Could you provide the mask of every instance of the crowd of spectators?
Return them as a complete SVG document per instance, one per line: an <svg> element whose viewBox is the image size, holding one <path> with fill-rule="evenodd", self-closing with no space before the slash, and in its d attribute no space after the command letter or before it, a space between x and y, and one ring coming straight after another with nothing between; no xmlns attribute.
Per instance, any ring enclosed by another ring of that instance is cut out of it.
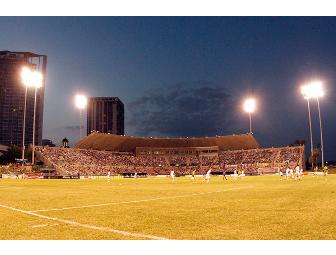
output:
<svg viewBox="0 0 336 255"><path fill-rule="evenodd" d="M256 149L248 150L228 151L224 151L219 153L219 160L221 168L227 171L238 170L243 170L247 173L254 174L259 174L272 172L276 172L283 169L287 167L294 168L298 164L302 164L304 159L303 157L304 153L303 147L284 147L280 148L274 148Z"/></svg>
<svg viewBox="0 0 336 255"><path fill-rule="evenodd" d="M204 166L212 167L219 166L219 159L218 155L213 155L211 156L204 156L200 157L201 165Z"/></svg>
<svg viewBox="0 0 336 255"><path fill-rule="evenodd" d="M112 174L130 174L134 173L152 175L168 175L172 169L178 175L184 175L189 174L194 171L198 174L204 174L210 167L215 171L224 171L228 173L236 171L243 171L248 174L257 174L268 172L275 172L286 165L293 166L303 161L303 147L290 147L261 149L226 151L222 151L218 154L210 155L189 156L181 155L136 156L133 154L71 148L43 147L37 147L36 151L41 160L55 168L59 174L68 175L105 175L109 172Z"/></svg>

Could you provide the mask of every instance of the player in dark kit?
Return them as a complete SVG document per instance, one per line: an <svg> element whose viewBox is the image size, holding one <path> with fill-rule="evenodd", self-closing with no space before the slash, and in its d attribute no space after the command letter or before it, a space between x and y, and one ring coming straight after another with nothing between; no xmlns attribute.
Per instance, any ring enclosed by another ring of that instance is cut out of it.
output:
<svg viewBox="0 0 336 255"><path fill-rule="evenodd" d="M223 171L223 181L225 177L225 180L227 180L226 175L226 171Z"/></svg>

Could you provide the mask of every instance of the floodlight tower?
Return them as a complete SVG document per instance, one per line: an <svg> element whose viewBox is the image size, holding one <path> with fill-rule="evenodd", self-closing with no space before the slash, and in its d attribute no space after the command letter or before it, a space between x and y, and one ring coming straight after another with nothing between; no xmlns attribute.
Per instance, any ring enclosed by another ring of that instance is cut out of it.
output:
<svg viewBox="0 0 336 255"><path fill-rule="evenodd" d="M324 166L324 152L323 133L322 122L320 106L319 102L319 98L324 96L324 93L325 95L322 84L323 85L321 81L314 81L306 85L307 86L310 88L306 91L308 91L310 99L311 98L315 98L317 101L318 111L319 115L320 133L321 148L322 160L322 169Z"/></svg>
<svg viewBox="0 0 336 255"><path fill-rule="evenodd" d="M33 71L28 68L29 67L25 67L22 69L21 76L22 80L26 88L25 93L25 102L24 111L23 130L22 159L24 163L24 155L25 147L24 143L25 137L25 127L26 109L27 93L28 87L35 88L34 108L33 123L33 129L32 150L32 164L34 164L34 160L35 140L35 135L36 109L36 105L37 89L42 87L43 83L43 77L41 73L37 71Z"/></svg>
<svg viewBox="0 0 336 255"><path fill-rule="evenodd" d="M309 100L311 99L312 95L311 87L308 85L303 85L301 88L301 93L306 100L307 100L308 114L309 124L310 136L311 158L313 155L313 140L312 131L311 116L310 105ZM314 164L312 159L312 169Z"/></svg>
<svg viewBox="0 0 336 255"><path fill-rule="evenodd" d="M32 163L34 166L34 160L35 142L35 129L36 123L35 125L36 119L36 109L37 93L37 89L41 88L43 83L43 77L41 73L37 71L33 71L32 74L33 86L35 89L34 104L34 108L33 125L33 130L32 155Z"/></svg>
<svg viewBox="0 0 336 255"><path fill-rule="evenodd" d="M23 127L22 145L22 164L24 164L25 152L25 129L26 113L27 95L28 87L30 83L30 74L31 72L29 68L24 66L21 72L21 77L22 81L25 86L25 97L24 110Z"/></svg>
<svg viewBox="0 0 336 255"><path fill-rule="evenodd" d="M247 112L249 115L249 125L250 123L249 128L250 126L249 131L252 135L252 124L251 115L255 110L256 106L256 102L254 98L249 98L247 99L246 99L243 106L246 113Z"/></svg>
<svg viewBox="0 0 336 255"><path fill-rule="evenodd" d="M83 128L82 111L82 110L86 108L87 104L87 97L83 95L76 95L75 98L75 103L76 107L80 110L80 141L82 138Z"/></svg>

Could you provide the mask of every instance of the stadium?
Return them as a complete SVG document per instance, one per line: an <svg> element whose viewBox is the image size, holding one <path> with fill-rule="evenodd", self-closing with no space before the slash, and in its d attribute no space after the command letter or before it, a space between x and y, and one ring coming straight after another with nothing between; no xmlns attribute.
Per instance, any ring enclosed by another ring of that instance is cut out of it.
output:
<svg viewBox="0 0 336 255"><path fill-rule="evenodd" d="M243 239L335 239L334 209L331 205L335 203L334 189L336 180L333 175L316 175L306 172L299 178L295 176L280 176L279 173L297 166L304 167L304 146L261 148L252 134L193 138L146 138L97 133L93 133L79 142L75 148L36 147L36 156L43 169L49 169L40 173L25 172L11 179L15 175L9 175L9 179L1 178L0 213L5 220L1 226L2 239L106 239L151 240L180 239L187 240L218 239L222 240ZM204 177L209 169L213 170L211 180L206 182ZM171 171L175 172L177 178L169 179ZM196 175L190 178L193 171Z"/></svg>
<svg viewBox="0 0 336 255"><path fill-rule="evenodd" d="M232 174L236 171L249 175L272 174L284 171L286 167L294 168L297 164L303 169L304 157L304 146L271 148L261 148L252 134L195 138L147 138L112 135L114 134L93 133L78 143L75 148L37 147L37 156L44 164L53 169L53 173L59 176L81 176L85 177L92 176L106 176L109 171L114 175L135 176L154 176L167 175L173 170L177 176L190 175L194 170L197 175L203 175L211 168L213 174Z"/></svg>
<svg viewBox="0 0 336 255"><path fill-rule="evenodd" d="M42 18L38 20L15 18L3 22L3 48L17 47L25 51L0 50L0 238L8 240L325 240L336 240L336 203L335 134L332 123L336 123L334 112L335 94L333 89L334 63L336 37L331 35L336 23L332 18L321 20L293 19L242 17L193 18L155 17L118 21L119 17L109 17L86 19L78 17ZM127 134L166 135L171 137L145 137L125 135L125 129ZM44 250L59 253L54 248L61 245L47 244ZM155 252L167 251L172 242L165 246L160 246ZM283 253L285 244L277 250ZM204 250L213 246L209 243ZM129 245L138 249L139 245Z"/></svg>

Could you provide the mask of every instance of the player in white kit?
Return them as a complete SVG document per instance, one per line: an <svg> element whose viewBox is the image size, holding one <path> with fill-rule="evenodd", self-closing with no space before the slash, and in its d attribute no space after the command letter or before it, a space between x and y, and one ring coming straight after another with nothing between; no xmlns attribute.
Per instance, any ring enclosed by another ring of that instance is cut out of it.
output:
<svg viewBox="0 0 336 255"><path fill-rule="evenodd" d="M170 176L172 180L172 182L175 182L175 174L173 170L170 172Z"/></svg>
<svg viewBox="0 0 336 255"><path fill-rule="evenodd" d="M237 180L239 175L239 172L236 170L234 170L234 172L233 176L235 180Z"/></svg>
<svg viewBox="0 0 336 255"><path fill-rule="evenodd" d="M209 183L211 176L211 169L209 169L206 174L205 177L205 182L208 183Z"/></svg>
<svg viewBox="0 0 336 255"><path fill-rule="evenodd" d="M301 180L300 171L300 167L297 165L295 168L295 181L297 179Z"/></svg>
<svg viewBox="0 0 336 255"><path fill-rule="evenodd" d="M108 182L110 182L110 171L108 171L107 178L108 178Z"/></svg>
<svg viewBox="0 0 336 255"><path fill-rule="evenodd" d="M286 181L288 179L290 170L288 166L286 169L285 175L286 173Z"/></svg>

